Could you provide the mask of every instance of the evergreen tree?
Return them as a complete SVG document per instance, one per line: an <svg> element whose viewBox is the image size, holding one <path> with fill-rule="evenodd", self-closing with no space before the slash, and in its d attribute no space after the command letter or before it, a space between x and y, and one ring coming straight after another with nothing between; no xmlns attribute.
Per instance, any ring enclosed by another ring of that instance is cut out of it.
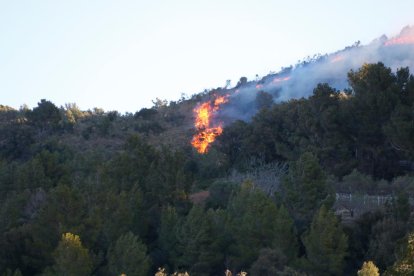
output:
<svg viewBox="0 0 414 276"><path fill-rule="evenodd" d="M196 275L214 275L224 270L224 249L221 238L218 232L219 224L224 222L219 212L209 210L208 212L204 212L200 206L195 205L179 228L178 233L178 249L181 254L178 260L178 269L185 269Z"/></svg>
<svg viewBox="0 0 414 276"><path fill-rule="evenodd" d="M52 102L42 99L38 104L38 106L34 108L30 113L29 111L28 117L31 123L43 131L48 130L56 129L59 125L61 118L60 112L58 108Z"/></svg>
<svg viewBox="0 0 414 276"><path fill-rule="evenodd" d="M278 250L265 248L261 250L258 258L252 265L250 270L250 274L254 275L267 276L271 276L278 275L282 272L284 268L287 263L287 259L282 252Z"/></svg>
<svg viewBox="0 0 414 276"><path fill-rule="evenodd" d="M162 210L161 214L160 225L158 232L158 244L161 250L160 265L164 265L173 266L173 264L177 263L178 251L177 253L178 248L177 247L178 243L177 236L177 231L179 226L178 221L178 216L175 208L168 206Z"/></svg>
<svg viewBox="0 0 414 276"><path fill-rule="evenodd" d="M124 274L130 276L146 276L148 272L150 263L149 264L149 259L146 253L147 249L145 245L141 242L137 236L130 232L128 232L118 238L116 242L109 248L107 256L108 262L108 268L112 275L119 275Z"/></svg>
<svg viewBox="0 0 414 276"><path fill-rule="evenodd" d="M52 269L56 275L69 276L86 276L91 274L92 270L92 261L88 251L82 244L79 236L69 233L64 233L58 245L53 254L54 258L55 264Z"/></svg>
<svg viewBox="0 0 414 276"><path fill-rule="evenodd" d="M282 180L282 198L286 206L292 214L298 225L299 230L303 230L305 227L312 219L317 210L323 205L325 205L329 208L333 202L333 191L331 187L329 187L326 181L326 177L322 169L319 165L318 160L314 154L308 152L303 154L302 154L300 158L290 166L288 175Z"/></svg>
<svg viewBox="0 0 414 276"><path fill-rule="evenodd" d="M389 119L397 104L401 93L401 88L397 82L397 77L392 72L390 68L385 67L383 63L366 64L356 71L351 70L348 76L349 82L353 90L354 96L352 100L352 108L349 115L353 116L353 121L359 121L354 126L354 130L350 133L355 139L354 145L357 152L356 157L358 161L358 169L364 173L373 174L382 178L389 178L397 168L395 168L395 162L389 162L395 159L394 150L386 143L383 128Z"/></svg>
<svg viewBox="0 0 414 276"><path fill-rule="evenodd" d="M228 256L229 263L231 270L238 270L248 268L257 259L262 248L267 248L279 250L291 260L297 255L295 231L292 221L284 208L278 210L274 202L262 192L252 187L252 183L244 183L240 192L234 195L229 204L227 212L228 219L227 224L227 232L231 239Z"/></svg>
<svg viewBox="0 0 414 276"><path fill-rule="evenodd" d="M341 227L337 218L333 212L328 210L323 205L315 215L309 230L303 237L303 241L306 251L306 256L312 270L318 275L341 275L344 264L344 259L347 253L348 239Z"/></svg>
<svg viewBox="0 0 414 276"><path fill-rule="evenodd" d="M293 220L289 214L287 209L282 205L278 210L277 217L277 221L274 227L275 236L272 247L281 251L287 257L288 261L292 261L297 257L298 251L298 242L296 234L296 229Z"/></svg>

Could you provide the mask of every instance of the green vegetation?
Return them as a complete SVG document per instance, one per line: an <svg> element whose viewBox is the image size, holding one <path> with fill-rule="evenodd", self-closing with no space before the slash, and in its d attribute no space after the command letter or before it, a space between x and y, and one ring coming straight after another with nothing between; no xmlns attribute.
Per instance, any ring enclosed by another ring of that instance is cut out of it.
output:
<svg viewBox="0 0 414 276"><path fill-rule="evenodd" d="M306 275L410 275L413 271L413 228L412 205L414 194L414 78L405 67L394 73L382 63L365 65L360 69L349 73L350 91L338 91L325 84L317 85L312 96L274 104L267 92L257 94L255 108L261 109L249 122L235 121L226 125L223 132L206 155L199 155L189 143L193 134L192 110L197 103L215 94L231 93L229 89L217 89L174 102L157 99L152 108L143 109L133 114L120 114L115 111L106 112L100 109L82 111L74 104L58 107L44 99L33 110L23 106L19 111L0 104L0 275L172 275L223 275L227 269L226 275ZM239 88L249 83L243 77L238 84ZM340 202L340 195L349 200Z"/></svg>

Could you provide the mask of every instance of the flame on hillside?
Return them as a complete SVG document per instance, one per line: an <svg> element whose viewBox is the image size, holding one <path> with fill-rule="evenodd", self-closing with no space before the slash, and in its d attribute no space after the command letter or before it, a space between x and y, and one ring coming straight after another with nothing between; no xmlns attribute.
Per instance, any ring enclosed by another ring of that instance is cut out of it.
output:
<svg viewBox="0 0 414 276"><path fill-rule="evenodd" d="M386 46L395 45L410 44L414 44L414 34L409 34L411 35L406 35L397 37L390 39L383 44Z"/></svg>
<svg viewBox="0 0 414 276"><path fill-rule="evenodd" d="M212 101L208 101L200 104L194 109L195 119L194 124L197 130L197 132L193 137L191 144L198 152L202 154L207 153L210 144L214 142L217 136L221 135L223 131L221 123L215 124L212 119L218 110L219 110L220 106L228 101L228 96L218 96Z"/></svg>
<svg viewBox="0 0 414 276"><path fill-rule="evenodd" d="M331 59L331 63L335 63L341 61L345 59L342 55L338 55L336 56Z"/></svg>
<svg viewBox="0 0 414 276"><path fill-rule="evenodd" d="M282 77L278 78L274 78L272 81L273 83L277 83L289 80L291 78L289 77Z"/></svg>

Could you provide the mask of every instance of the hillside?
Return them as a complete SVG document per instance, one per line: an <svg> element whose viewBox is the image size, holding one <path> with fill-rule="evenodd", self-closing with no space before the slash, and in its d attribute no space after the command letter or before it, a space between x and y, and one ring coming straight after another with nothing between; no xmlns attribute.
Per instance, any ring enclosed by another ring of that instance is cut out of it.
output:
<svg viewBox="0 0 414 276"><path fill-rule="evenodd" d="M394 275L403 268L413 272L412 264L404 265L412 254L414 179L414 81L413 75L414 29L406 26L398 36L392 38L382 37L363 47L358 43L335 53L313 57L256 80L241 78L235 87L218 88L172 102L155 99L153 108L144 108L134 113L121 114L97 108L85 111L72 104L59 107L47 100L41 100L35 108L22 107L19 111L1 104L0 109L0 275L113 275L153 275L165 268L168 272L187 271L192 275L222 275L227 268L234 273L244 270L251 275L355 275L365 261L373 261L380 271ZM193 148L194 142L208 142L202 152Z"/></svg>

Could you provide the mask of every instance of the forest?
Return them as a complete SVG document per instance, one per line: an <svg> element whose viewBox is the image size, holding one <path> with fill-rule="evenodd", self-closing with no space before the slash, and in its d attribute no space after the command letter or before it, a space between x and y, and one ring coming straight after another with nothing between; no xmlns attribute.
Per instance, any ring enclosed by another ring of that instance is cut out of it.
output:
<svg viewBox="0 0 414 276"><path fill-rule="evenodd" d="M33 109L23 106L18 110L0 104L0 275L186 275L196 276L241 275L262 276L281 275L413 275L414 270L414 77L406 67L394 71L382 63L373 63L348 72L349 89L339 91L324 83L318 84L310 97L273 102L270 93L261 90L255 98L256 113L250 120L234 120L225 124L222 133L205 154L199 154L190 144L194 131L192 110L202 101L227 92L225 88L218 88L171 102L156 99L152 108L144 108L133 114L98 109L82 111L74 103L59 107L44 98ZM368 198L379 198L376 206L365 203ZM349 202L343 204L337 199L342 195L349 196Z"/></svg>

